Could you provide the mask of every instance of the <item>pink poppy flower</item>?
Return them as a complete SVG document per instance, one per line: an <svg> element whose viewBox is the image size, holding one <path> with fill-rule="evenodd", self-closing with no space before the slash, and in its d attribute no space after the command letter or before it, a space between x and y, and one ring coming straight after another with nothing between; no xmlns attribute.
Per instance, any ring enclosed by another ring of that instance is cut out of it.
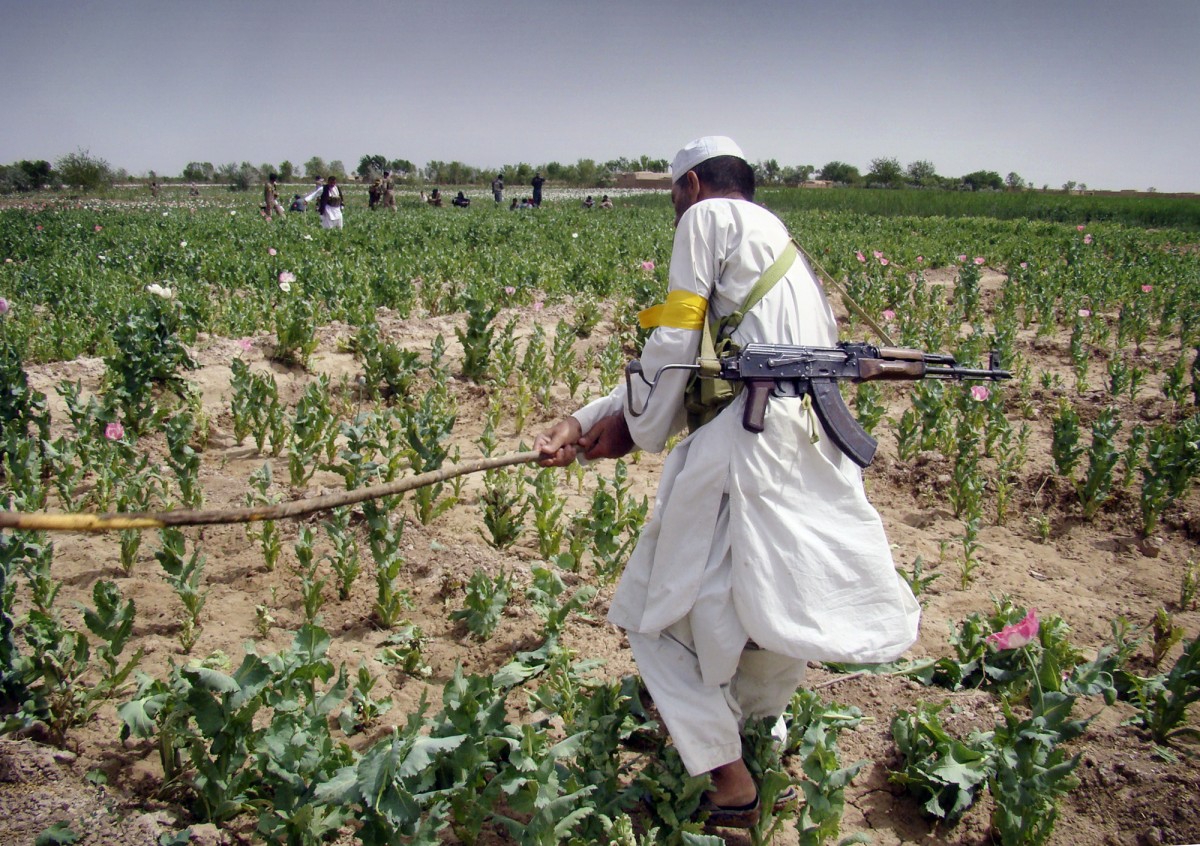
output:
<svg viewBox="0 0 1200 846"><path fill-rule="evenodd" d="M856 251L856 256L857 260L861 263L865 263L866 259L864 255L861 251Z"/></svg>
<svg viewBox="0 0 1200 846"><path fill-rule="evenodd" d="M514 286L505 286L503 290L506 295L511 295L515 294L515 290L516 290Z"/></svg>
<svg viewBox="0 0 1200 846"><path fill-rule="evenodd" d="M983 256L978 256L973 259L974 264L978 266L985 264L985 260Z"/></svg>
<svg viewBox="0 0 1200 846"><path fill-rule="evenodd" d="M885 309L881 314L881 316L885 322L892 322L895 318L895 312L890 309Z"/></svg>
<svg viewBox="0 0 1200 846"><path fill-rule="evenodd" d="M1023 261L1022 263L1021 261L1019 266L1023 269L1027 269L1028 267L1028 263Z"/></svg>
<svg viewBox="0 0 1200 846"><path fill-rule="evenodd" d="M105 438L111 441L121 440L124 436L124 429L121 423L113 421L107 424L104 431Z"/></svg>
<svg viewBox="0 0 1200 846"><path fill-rule="evenodd" d="M276 256L277 254L277 250L273 247L268 249L268 254L271 256Z"/></svg>
<svg viewBox="0 0 1200 846"><path fill-rule="evenodd" d="M1090 317L1092 313L1090 309L1082 308L1077 311L1078 317L1085 318Z"/></svg>
<svg viewBox="0 0 1200 846"><path fill-rule="evenodd" d="M539 300L533 303L533 309L535 312L543 310L543 302Z"/></svg>
<svg viewBox="0 0 1200 846"><path fill-rule="evenodd" d="M10 306L6 298L0 297L0 315L6 314L10 310Z"/></svg>
<svg viewBox="0 0 1200 846"><path fill-rule="evenodd" d="M252 349L253 343L250 337L244 337L237 340L237 342L243 351L249 352Z"/></svg>
<svg viewBox="0 0 1200 846"><path fill-rule="evenodd" d="M957 260L959 263L963 263L966 261L967 257L965 254L961 254L957 256Z"/></svg>
<svg viewBox="0 0 1200 846"><path fill-rule="evenodd" d="M1088 245L1093 244L1093 236L1089 233L1084 236L1083 242Z"/></svg>
<svg viewBox="0 0 1200 846"><path fill-rule="evenodd" d="M1077 231L1081 231L1081 232L1085 229L1085 225L1079 224L1081 225L1077 225Z"/></svg>
<svg viewBox="0 0 1200 846"><path fill-rule="evenodd" d="M879 261L882 267L883 266L888 266L890 262L887 258L880 258Z"/></svg>
<svg viewBox="0 0 1200 846"><path fill-rule="evenodd" d="M1016 649L1025 646L1033 641L1038 636L1039 624L1036 609L1030 609L1025 618L1020 622L1006 626L999 632L987 636L985 640L1000 650Z"/></svg>
<svg viewBox="0 0 1200 846"><path fill-rule="evenodd" d="M648 272L654 272L656 264L652 261L642 261L641 266L642 270Z"/></svg>
<svg viewBox="0 0 1200 846"><path fill-rule="evenodd" d="M990 395L990 391L986 386L976 385L971 388L971 395L972 399L978 402L986 401Z"/></svg>
<svg viewBox="0 0 1200 846"><path fill-rule="evenodd" d="M882 259L884 254L878 250L874 250L873 253L874 258L878 260Z"/></svg>
<svg viewBox="0 0 1200 846"><path fill-rule="evenodd" d="M94 232L98 232L102 231L102 226L98 224L94 226Z"/></svg>
<svg viewBox="0 0 1200 846"><path fill-rule="evenodd" d="M1141 291L1145 293L1149 293L1153 290L1153 286L1148 284L1141 285Z"/></svg>
<svg viewBox="0 0 1200 846"><path fill-rule="evenodd" d="M916 258L917 263L920 264L924 262L924 258L923 255L918 255Z"/></svg>
<svg viewBox="0 0 1200 846"><path fill-rule="evenodd" d="M293 283L296 278L294 274L288 271L283 271L278 275L278 280L281 285Z"/></svg>
<svg viewBox="0 0 1200 846"><path fill-rule="evenodd" d="M39 224L39 225L36 226L36 231L43 231L43 226Z"/></svg>

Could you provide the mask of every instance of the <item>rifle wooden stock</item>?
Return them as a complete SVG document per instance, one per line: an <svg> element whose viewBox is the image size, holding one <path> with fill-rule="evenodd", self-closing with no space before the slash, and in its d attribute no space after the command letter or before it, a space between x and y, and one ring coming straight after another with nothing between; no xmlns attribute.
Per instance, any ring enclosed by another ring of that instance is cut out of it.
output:
<svg viewBox="0 0 1200 846"><path fill-rule="evenodd" d="M926 366L924 360L907 361L876 359L860 359L859 364L857 381L890 380L917 380L923 378L926 374Z"/></svg>

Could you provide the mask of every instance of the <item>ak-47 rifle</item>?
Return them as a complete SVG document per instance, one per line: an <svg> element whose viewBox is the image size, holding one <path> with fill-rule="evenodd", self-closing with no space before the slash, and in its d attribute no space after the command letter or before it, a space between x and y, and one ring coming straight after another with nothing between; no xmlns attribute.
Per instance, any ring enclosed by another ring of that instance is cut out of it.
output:
<svg viewBox="0 0 1200 846"><path fill-rule="evenodd" d="M816 347L768 344L749 344L738 352L718 359L703 359L693 365L668 365L660 369L652 381L646 379L639 360L631 360L625 369L631 416L640 416L646 408L635 411L632 406L632 375L638 375L650 388L646 403L666 370L686 370L698 373L702 377L744 382L747 395L743 416L743 428L756 433L763 430L768 398L778 385L788 385L791 393L811 396L813 406L826 431L837 446L861 467L866 467L874 457L877 443L858 422L845 404L837 385L838 380L857 382L880 380L906 381L929 378L944 380L998 380L1011 378L1011 372L1000 369L999 356L993 351L986 369L959 366L951 355L904 348L880 347L860 342L841 342L835 347Z"/></svg>

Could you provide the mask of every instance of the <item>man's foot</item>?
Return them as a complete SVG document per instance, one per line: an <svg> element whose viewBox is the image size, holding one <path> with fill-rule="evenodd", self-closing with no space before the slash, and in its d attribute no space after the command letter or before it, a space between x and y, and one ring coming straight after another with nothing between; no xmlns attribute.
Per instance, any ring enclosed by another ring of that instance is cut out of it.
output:
<svg viewBox="0 0 1200 846"><path fill-rule="evenodd" d="M700 814L707 814L704 822L707 827L750 829L757 825L761 817L760 797L756 794L752 802L742 805L719 805L710 798L710 793L706 795L699 809ZM788 785L775 799L772 805L772 813L778 813L797 803L799 794L794 786Z"/></svg>
<svg viewBox="0 0 1200 846"><path fill-rule="evenodd" d="M700 814L705 814L704 824L709 827L750 829L758 824L761 814L759 798L756 794L753 801L745 805L735 806L725 806L716 804L706 796L699 809Z"/></svg>

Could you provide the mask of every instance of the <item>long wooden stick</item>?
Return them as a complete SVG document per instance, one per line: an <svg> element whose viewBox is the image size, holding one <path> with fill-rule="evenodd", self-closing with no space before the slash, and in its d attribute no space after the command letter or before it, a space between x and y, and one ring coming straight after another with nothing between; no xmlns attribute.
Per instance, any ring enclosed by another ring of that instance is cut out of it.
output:
<svg viewBox="0 0 1200 846"><path fill-rule="evenodd" d="M180 510L161 512L134 512L95 514L71 514L0 511L0 528L47 531L95 532L132 529L152 529L164 527L244 523L301 517L314 513L401 493L464 475L512 465L533 462L543 457L538 451L527 451L469 461L388 483L279 504L217 510Z"/></svg>

